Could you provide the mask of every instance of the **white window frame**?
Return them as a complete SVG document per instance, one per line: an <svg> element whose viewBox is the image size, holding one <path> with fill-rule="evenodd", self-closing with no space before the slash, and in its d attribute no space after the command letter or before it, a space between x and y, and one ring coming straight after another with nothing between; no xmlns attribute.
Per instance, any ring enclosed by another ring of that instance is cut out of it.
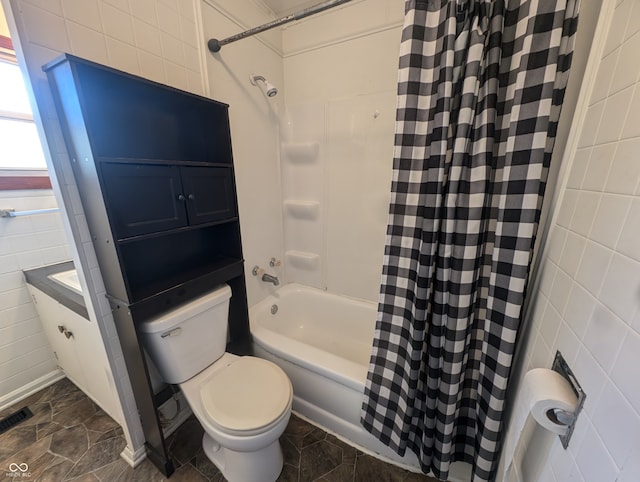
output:
<svg viewBox="0 0 640 482"><path fill-rule="evenodd" d="M51 185L46 167L26 168L12 167L10 168L0 168L0 191L7 190L34 189L51 189ZM0 61L18 65L17 59L10 38L0 35ZM10 120L34 123L33 115L19 112L5 111L0 109L0 118Z"/></svg>

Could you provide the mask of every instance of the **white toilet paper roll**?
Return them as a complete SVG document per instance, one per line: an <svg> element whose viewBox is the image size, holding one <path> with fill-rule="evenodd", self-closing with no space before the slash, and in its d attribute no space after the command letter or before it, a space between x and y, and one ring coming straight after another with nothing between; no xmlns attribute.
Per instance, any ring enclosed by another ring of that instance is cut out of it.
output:
<svg viewBox="0 0 640 482"><path fill-rule="evenodd" d="M538 368L526 373L517 395L514 408L506 437L503 444L503 465L504 469L502 481L506 482L516 449L529 416L533 417L540 426L558 435L566 433L567 425L557 423L547 414L555 409L561 409L573 414L579 402L568 381L558 373L550 369Z"/></svg>

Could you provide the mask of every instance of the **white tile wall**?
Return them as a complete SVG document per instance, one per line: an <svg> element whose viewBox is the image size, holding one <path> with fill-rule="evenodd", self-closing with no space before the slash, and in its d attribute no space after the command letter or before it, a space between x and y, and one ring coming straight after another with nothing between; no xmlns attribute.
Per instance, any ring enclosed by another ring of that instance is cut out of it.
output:
<svg viewBox="0 0 640 482"><path fill-rule="evenodd" d="M59 52L69 52L99 62L181 88L189 86L197 93L204 93L200 63L193 60L193 47L197 46L197 26L193 12L194 6L192 1L171 2L165 3L155 0L63 0L60 8L33 0L20 0L18 4L25 24L38 26L25 33L29 42ZM149 68L149 58L141 50L154 55L163 68Z"/></svg>
<svg viewBox="0 0 640 482"><path fill-rule="evenodd" d="M60 213L48 214L10 218L0 218L0 399L20 389L37 379L57 370L57 366L29 294L21 271L71 259L71 254L66 238ZM0 191L0 208L13 208L17 211L57 207L52 190L30 190L28 191Z"/></svg>
<svg viewBox="0 0 640 482"><path fill-rule="evenodd" d="M638 369L640 365L640 226L640 84L640 31L640 1L623 0L617 4L577 149L574 155L566 188L545 254L540 290L536 293L532 335L527 344L527 368L549 367L556 349L562 351L588 394L585 409L580 415L579 430L566 451L555 441L549 457L550 467L539 480L611 482L618 480L640 480L640 387ZM540 349L541 340L547 344Z"/></svg>

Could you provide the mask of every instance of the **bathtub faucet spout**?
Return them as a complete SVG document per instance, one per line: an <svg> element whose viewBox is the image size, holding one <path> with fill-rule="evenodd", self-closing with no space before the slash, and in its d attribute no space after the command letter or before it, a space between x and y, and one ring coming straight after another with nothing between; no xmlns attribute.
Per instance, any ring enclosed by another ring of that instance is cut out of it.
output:
<svg viewBox="0 0 640 482"><path fill-rule="evenodd" d="M277 276L271 275L265 272L263 269L256 265L257 266L254 266L252 270L252 274L255 276L259 276L262 281L267 282L273 283L274 286L278 286L280 284Z"/></svg>
<svg viewBox="0 0 640 482"><path fill-rule="evenodd" d="M273 283L274 286L278 286L279 284L279 280L277 276L270 275L266 273L264 273L261 278L261 280L265 282L269 282Z"/></svg>

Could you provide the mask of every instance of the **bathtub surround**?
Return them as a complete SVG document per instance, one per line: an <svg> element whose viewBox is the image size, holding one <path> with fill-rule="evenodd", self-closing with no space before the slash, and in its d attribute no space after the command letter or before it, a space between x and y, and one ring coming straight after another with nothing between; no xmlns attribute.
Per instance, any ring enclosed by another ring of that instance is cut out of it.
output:
<svg viewBox="0 0 640 482"><path fill-rule="evenodd" d="M404 5L403 0L368 0L356 2L292 24L283 29L283 59L285 84L281 92L286 98L286 110L280 117L282 190L284 227L284 268L287 281L323 288L333 293L375 302L378 296L389 199L397 85L397 64Z"/></svg>
<svg viewBox="0 0 640 482"><path fill-rule="evenodd" d="M451 461L462 460L473 463L473 481L492 480L497 467L505 396L545 183L571 61L579 2L570 1L539 4L524 2L474 2L474 8L461 13L457 2L444 2L439 10L425 4L408 2L400 57L399 94L391 204L377 324L364 398L362 420L364 427L402 456L407 449L417 454L423 471L447 479Z"/></svg>

